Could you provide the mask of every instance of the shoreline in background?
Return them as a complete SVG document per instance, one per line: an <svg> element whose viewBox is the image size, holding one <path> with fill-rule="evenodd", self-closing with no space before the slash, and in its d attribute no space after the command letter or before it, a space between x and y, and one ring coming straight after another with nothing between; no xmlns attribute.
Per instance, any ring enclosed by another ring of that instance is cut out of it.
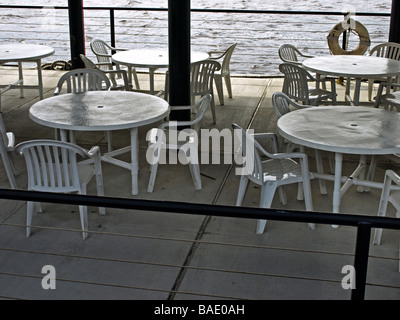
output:
<svg viewBox="0 0 400 320"><path fill-rule="evenodd" d="M277 67L280 61L276 50L284 43L294 44L305 53L313 55L330 55L326 39L329 32L341 18L337 16L329 16L269 14L206 14L197 12L192 14L192 46L197 51L208 51L227 47L234 42L239 42L232 57L231 70L232 74L255 75L274 75L279 74ZM47 9L39 10L38 15L30 10L10 10L2 11L2 22L0 22L0 33L3 41L46 43L56 48L56 52L51 61L69 59L69 41L67 11L63 12L58 11L56 18L49 16ZM143 48L168 46L167 28L167 12L149 12L119 11L115 13L117 46L128 48ZM317 11L322 10L339 12L346 6L344 1L337 1L333 4L327 0L309 0L297 1L294 8L292 0L272 1L266 3L262 0L245 0L219 1L192 0L192 8L211 8L287 10ZM87 55L91 55L89 44L92 38L101 38L106 41L110 41L108 11L89 10L85 14L85 28ZM355 18L365 25L371 34L371 48L381 42L387 41L388 34L389 18L362 17ZM167 6L167 0L143 1L110 0L101 2L101 6L148 7ZM364 1L356 1L352 4L355 9L362 8L364 12L370 9L374 12L390 12L391 0L387 0L379 4L368 0ZM17 5L59 6L68 6L67 1L37 0L21 0ZM97 6L99 1L85 0L84 6ZM357 36L352 35L350 46L358 41ZM0 0L0 4L9 4L9 1Z"/></svg>

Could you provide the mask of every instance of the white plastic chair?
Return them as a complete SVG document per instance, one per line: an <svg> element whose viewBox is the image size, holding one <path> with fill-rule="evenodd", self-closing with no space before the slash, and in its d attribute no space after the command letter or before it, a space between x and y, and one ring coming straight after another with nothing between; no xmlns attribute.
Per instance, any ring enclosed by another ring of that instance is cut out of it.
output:
<svg viewBox="0 0 400 320"><path fill-rule="evenodd" d="M400 219L400 176L392 170L386 170L385 175L383 188L381 194L380 203L378 211L378 216L384 217L386 216L387 208L388 203L391 203L394 207L396 211L396 217ZM376 228L374 233L374 237L373 244L376 245L380 245L382 236L382 228ZM399 262L399 273L400 271L400 260ZM397 188L395 191L395 186ZM399 256L400 259L400 253Z"/></svg>
<svg viewBox="0 0 400 320"><path fill-rule="evenodd" d="M86 194L87 189L87 185L93 176L96 176L97 192L98 196L104 196L102 172L99 146L94 147L89 151L70 143L53 140L35 140L23 142L17 145L15 150L24 156L26 162L28 177L28 190L44 192ZM27 223L26 236L30 237L33 211L36 209L41 212L40 204L28 201L27 206ZM79 206L83 240L87 238L88 225L87 210L87 206ZM77 163L79 155L83 159L88 158L92 158L95 164L87 164ZM101 215L105 214L105 208L98 208Z"/></svg>
<svg viewBox="0 0 400 320"><path fill-rule="evenodd" d="M90 43L91 50L96 56L99 63L103 65L99 66L103 70L112 70L113 68L112 58L112 54L118 51L125 51L128 49L116 48L109 45L104 41L100 39L93 39ZM140 89L139 81L138 78L137 73L135 68L129 67L128 72L132 73L135 83L136 89ZM116 69L119 70L121 69L119 65L115 64Z"/></svg>
<svg viewBox="0 0 400 320"><path fill-rule="evenodd" d="M400 60L400 44L391 42L387 42L374 46L369 52L369 56L383 57L395 60ZM374 82L379 81L383 81L387 82L387 78L382 78L380 79L368 79L368 100L371 101L372 97L372 91ZM398 82L398 77L396 77L396 82Z"/></svg>
<svg viewBox="0 0 400 320"><path fill-rule="evenodd" d="M375 98L374 107L377 108L381 106L384 106L386 110L387 109L391 109L396 108L396 111L400 111L400 84L384 82L381 82L379 85L377 94ZM383 93L383 92L385 88L387 93ZM389 91L392 89L392 92Z"/></svg>
<svg viewBox="0 0 400 320"><path fill-rule="evenodd" d="M298 48L293 45L289 44L282 44L278 50L278 54L280 58L283 62L287 62L296 64L300 66L302 65L303 60L308 58L312 58L315 56L311 55L308 55L301 52ZM327 78L327 76L325 75L321 75L317 74L315 75L317 79ZM323 89L326 89L326 82L322 82L321 84Z"/></svg>
<svg viewBox="0 0 400 320"><path fill-rule="evenodd" d="M109 79L105 73L99 70L84 68L72 70L62 75L59 80L56 88L54 94L55 95L62 93L63 87L66 86L66 93L81 93L89 91L96 91L107 90L111 89L111 83ZM113 148L112 147L112 131L106 131L105 134L107 138L108 146L108 151L111 152ZM70 132L70 138L72 143L75 143L75 136L73 132ZM56 140L58 136L57 129L56 132Z"/></svg>
<svg viewBox="0 0 400 320"><path fill-rule="evenodd" d="M281 92L275 92L272 96L272 104L275 112L278 117L280 117L289 112L293 110L309 108L313 106L303 105L299 104L293 101L285 94ZM322 173L324 172L321 154L320 150L315 149L314 151L315 153L317 172ZM297 145L289 141L285 141L286 145L286 149L285 152L292 152L296 149L301 150L299 151L305 153L305 146ZM321 194L327 194L326 185L325 180L319 179L320 190ZM332 157L330 157L331 169L332 167ZM303 191L299 188L299 193Z"/></svg>
<svg viewBox="0 0 400 320"><path fill-rule="evenodd" d="M67 72L61 76L57 84L57 86L54 92L54 96L62 93L63 87L66 87L66 93L82 93L88 91L99 91L104 89L107 90L111 88L111 83L109 79L105 73L101 71L92 69L83 68L79 69L75 69Z"/></svg>
<svg viewBox="0 0 400 320"><path fill-rule="evenodd" d="M377 94L375 98L374 107L378 108L381 106L388 110L400 112L400 91L394 91L387 93L383 94L384 89L387 88L387 91L390 91L390 89L400 89L400 84L384 82L381 82L379 85ZM370 166L367 177L367 180L373 180L375 173L376 168L378 159L378 157L374 155L371 158ZM399 163L400 159L400 154L385 155L384 156L395 162Z"/></svg>
<svg viewBox="0 0 400 320"><path fill-rule="evenodd" d="M111 88L113 90L123 90L127 91L131 89L130 86L128 79L127 72L124 70L102 70L101 67L102 64L98 63L98 64L95 63L83 54L80 54L80 58L84 63L86 67L87 68L91 69L98 70L104 73L108 76L110 80L112 85ZM109 63L104 63L107 64Z"/></svg>
<svg viewBox="0 0 400 320"><path fill-rule="evenodd" d="M289 112L293 110L300 109L309 108L313 106L299 104L289 98L285 93L281 92L274 92L272 96L272 103L274 110L274 111L278 117L280 117Z"/></svg>
<svg viewBox="0 0 400 320"><path fill-rule="evenodd" d="M175 150L179 151L179 158L181 163L188 164L190 171L196 190L202 189L198 153L198 149L200 129L200 124L203 117L211 102L211 94L205 95L192 106L177 106L171 107L171 110L197 110L195 117L189 121L167 121L160 124L158 128L155 128L149 131L146 138L149 143L147 154L147 159L150 164L150 168L151 172L147 192L153 192L158 166L163 154L166 150ZM177 139L171 142L170 137L177 137L184 132L184 141ZM186 129L178 131L182 127Z"/></svg>
<svg viewBox="0 0 400 320"><path fill-rule="evenodd" d="M309 171L307 155L303 153L278 153L277 138L275 134L269 133L250 134L236 124L231 124L235 134L240 140L242 155L244 164L240 173L240 183L237 198L236 205L241 206L248 186L249 180L261 186L261 194L259 207L264 208L270 208L277 188L279 188L281 201L284 206L287 202L286 197L283 191L280 187L289 184L302 182L306 211L313 211L310 181L313 177ZM272 140L272 154L264 149L257 140L268 139ZM267 220L257 220L256 234L263 234ZM309 223L311 229L315 228L315 224ZM266 157L266 160L262 160L261 156ZM303 200L303 197L298 198L298 200ZM299 163L293 160L298 159Z"/></svg>
<svg viewBox="0 0 400 320"><path fill-rule="evenodd" d="M190 79L190 90L191 94L192 106L195 102L197 96L203 97L204 95L211 94L212 99L210 103L212 112L213 120L215 124L216 122L215 102L213 88L213 83L214 75L216 71L220 70L221 66L219 62L212 60L207 59L202 61L196 62L191 64ZM165 100L168 100L169 86L169 74L168 71L166 75L165 92Z"/></svg>
<svg viewBox="0 0 400 320"><path fill-rule="evenodd" d="M272 103L274 111L278 118L286 114L292 110L307 108L311 107L312 106L298 104L289 98L285 93L281 92L275 92L272 96ZM286 152L290 152L297 148L300 149L302 147L304 152L304 147L299 146L289 141L282 141L281 146L278 150L282 150L283 144L286 144Z"/></svg>
<svg viewBox="0 0 400 320"><path fill-rule="evenodd" d="M0 143L0 152L3 162L4 167L10 184L12 189L16 189L17 187L15 176L15 169L12 160L9 159L13 157L13 155L15 144L15 135L11 132L7 132L4 123L3 118L0 112L0 132L1 136Z"/></svg>
<svg viewBox="0 0 400 320"><path fill-rule="evenodd" d="M311 55L307 55L303 53L297 48L293 45L289 44L282 44L278 50L278 54L280 58L283 62L288 62L296 64L301 65L303 59L306 58L310 58L315 57Z"/></svg>
<svg viewBox="0 0 400 320"><path fill-rule="evenodd" d="M335 79L327 78L315 78L306 70L297 64L289 63L283 63L279 65L279 69L284 75L284 81L282 90L288 97L297 101L301 101L303 104L316 106L323 100L331 99L333 105L336 105L336 86ZM331 91L320 88L321 84L329 82L330 84ZM315 83L315 88L309 86L309 83Z"/></svg>
<svg viewBox="0 0 400 320"><path fill-rule="evenodd" d="M221 105L224 105L224 98L223 91L222 78L224 79L228 94L228 98L232 98L232 90L230 74L230 62L233 52L237 45L237 43L230 46L224 51L209 51L209 59L214 60L222 60L221 66L221 70L214 72L214 81L217 89L219 100Z"/></svg>

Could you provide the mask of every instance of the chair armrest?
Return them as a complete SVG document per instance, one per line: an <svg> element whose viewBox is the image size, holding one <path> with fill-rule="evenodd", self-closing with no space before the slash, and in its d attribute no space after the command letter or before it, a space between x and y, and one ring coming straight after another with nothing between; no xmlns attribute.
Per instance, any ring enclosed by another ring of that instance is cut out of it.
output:
<svg viewBox="0 0 400 320"><path fill-rule="evenodd" d="M96 56L98 56L110 58L113 56L109 54L98 53L95 53Z"/></svg>
<svg viewBox="0 0 400 320"><path fill-rule="evenodd" d="M170 110L172 111L187 110L191 110L197 105L188 105L186 106L170 106Z"/></svg>
<svg viewBox="0 0 400 320"><path fill-rule="evenodd" d="M222 58L225 55L226 51L209 51L208 54L209 54L209 58L213 60L217 60ZM216 56L212 57L214 56L212 55L218 55Z"/></svg>
<svg viewBox="0 0 400 320"><path fill-rule="evenodd" d="M254 139L258 141L262 139L271 139L272 141L272 146L273 152L271 153L276 153L279 151L278 146L278 139L276 134L274 133L255 133L257 134L253 134ZM265 151L266 151L264 148L262 149Z"/></svg>
<svg viewBox="0 0 400 320"><path fill-rule="evenodd" d="M385 87L389 86L393 88L394 87L399 88L400 86L400 84L398 83L382 82L379 85L379 87Z"/></svg>
<svg viewBox="0 0 400 320"><path fill-rule="evenodd" d="M100 148L98 146L94 146L87 152L88 156L92 158L98 155L100 155Z"/></svg>
<svg viewBox="0 0 400 320"><path fill-rule="evenodd" d="M292 105L296 108L299 109L303 109L315 107L316 106L310 105L303 105L295 103L289 103Z"/></svg>
<svg viewBox="0 0 400 320"><path fill-rule="evenodd" d="M325 83L330 82L332 92L336 93L336 79L334 78L321 78L317 79L317 78L315 79L316 83Z"/></svg>
<svg viewBox="0 0 400 320"><path fill-rule="evenodd" d="M154 95L157 97L162 97L165 93L165 91L164 90L160 90L159 92Z"/></svg>
<svg viewBox="0 0 400 320"><path fill-rule="evenodd" d="M106 74L110 74L111 76L116 75L122 75L123 81L124 79L125 88L128 92L129 88L129 82L126 70L110 70L106 71L102 71Z"/></svg>
<svg viewBox="0 0 400 320"><path fill-rule="evenodd" d="M94 160L94 173L96 181L97 192L97 196L104 196L104 185L102 169L101 158L100 148L98 146L94 146L87 153L90 158ZM106 213L105 208L103 207L99 207L99 214L101 215L105 215Z"/></svg>
<svg viewBox="0 0 400 320"><path fill-rule="evenodd" d="M113 64L109 62L98 62L100 63L95 63L96 66L99 67L103 66L107 66L109 70L113 70ZM103 69L102 71L104 71Z"/></svg>
<svg viewBox="0 0 400 320"><path fill-rule="evenodd" d="M88 157L94 160L94 165L96 177L96 179L102 179L101 177L102 173L101 156L101 154L99 146L93 146L87 153ZM98 180L98 183L100 183L100 180Z"/></svg>
<svg viewBox="0 0 400 320"><path fill-rule="evenodd" d="M387 82L381 82L379 85L375 99L374 108L378 108L380 106L381 98L383 94L383 91L384 87L390 87L394 89L395 88L400 88L400 84Z"/></svg>
<svg viewBox="0 0 400 320"><path fill-rule="evenodd" d="M272 158L277 159L283 159L287 158L296 159L301 159L305 161L308 161L308 157L305 153L301 153L297 152L298 153L276 153L272 155Z"/></svg>
<svg viewBox="0 0 400 320"><path fill-rule="evenodd" d="M124 48L117 48L109 46L110 49L114 51L127 51L130 49Z"/></svg>
<svg viewBox="0 0 400 320"><path fill-rule="evenodd" d="M159 92L155 93L149 90L143 89L136 89L132 88L132 85L130 85L130 91L139 93L143 93L156 96L156 97L160 97L161 98L164 94L164 90L160 90Z"/></svg>
<svg viewBox="0 0 400 320"><path fill-rule="evenodd" d="M60 94L60 88L57 87L54 92L53 95L55 96Z"/></svg>
<svg viewBox="0 0 400 320"><path fill-rule="evenodd" d="M400 176L394 172L395 171L388 169L390 170L386 170L385 174L385 178L391 178L389 179L395 183L395 184L400 185Z"/></svg>
<svg viewBox="0 0 400 320"><path fill-rule="evenodd" d="M270 139L275 140L277 139L277 135L274 133L256 133L252 135L255 137L253 138L258 139L266 139L266 138Z"/></svg>
<svg viewBox="0 0 400 320"><path fill-rule="evenodd" d="M300 52L300 54L299 52L300 56L307 58L313 58L316 56L308 55L304 54Z"/></svg>

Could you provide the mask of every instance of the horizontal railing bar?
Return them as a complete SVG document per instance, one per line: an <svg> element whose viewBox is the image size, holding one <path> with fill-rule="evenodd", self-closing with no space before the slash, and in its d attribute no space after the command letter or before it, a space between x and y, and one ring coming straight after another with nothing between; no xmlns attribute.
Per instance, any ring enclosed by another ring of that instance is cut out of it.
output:
<svg viewBox="0 0 400 320"><path fill-rule="evenodd" d="M351 226L357 227L361 223L367 223L376 228L395 229L400 230L400 220L395 218L371 216L348 214L296 211L276 209L270 209L246 207L203 204L180 202L134 199L110 197L103 197L87 195L66 194L8 189L0 189L0 198L4 199L65 204L76 204L89 206L150 211L156 211L172 213L180 213L194 215L202 215L239 218L259 219L326 224L333 224Z"/></svg>
<svg viewBox="0 0 400 320"><path fill-rule="evenodd" d="M310 11L288 10L262 10L256 9L228 9L195 8L191 8L192 12L224 13L261 14L287 14L322 15L343 15L347 13L336 11ZM129 11L168 11L168 8L144 7L114 7L100 6L98 7L84 7L84 10L106 10ZM0 8L7 8L36 9L68 9L68 6L41 6L33 5L29 6L13 5L0 5ZM361 12L356 12L355 15L360 16L390 16L392 13L383 13Z"/></svg>

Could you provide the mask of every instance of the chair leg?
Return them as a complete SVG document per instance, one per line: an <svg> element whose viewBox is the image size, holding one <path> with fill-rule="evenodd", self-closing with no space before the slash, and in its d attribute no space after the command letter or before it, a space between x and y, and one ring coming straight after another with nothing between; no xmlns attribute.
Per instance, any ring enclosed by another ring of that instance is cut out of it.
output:
<svg viewBox="0 0 400 320"><path fill-rule="evenodd" d="M248 187L249 180L246 176L242 175L241 177L240 175L240 181L239 186L236 203L236 206L241 206Z"/></svg>
<svg viewBox="0 0 400 320"><path fill-rule="evenodd" d="M15 171L5 148L3 144L1 144L0 146L1 150L0 148L1 155L8 179L12 189L16 189L18 187L17 186L14 173Z"/></svg>
<svg viewBox="0 0 400 320"><path fill-rule="evenodd" d="M297 200L302 201L304 200L304 191L303 184L304 183L300 182L298 184L297 196Z"/></svg>
<svg viewBox="0 0 400 320"><path fill-rule="evenodd" d="M276 188L276 185L270 184L264 184L261 189L260 208L270 208L273 200ZM266 226L267 220L257 220L256 234L262 234L264 231Z"/></svg>
<svg viewBox="0 0 400 320"><path fill-rule="evenodd" d="M315 158L316 162L317 172L323 174L324 172L323 164L322 162L322 158L320 150L315 149ZM321 179L319 179L320 193L323 194L327 194L326 184L325 180Z"/></svg>
<svg viewBox="0 0 400 320"><path fill-rule="evenodd" d="M29 237L31 233L31 231L32 217L35 206L35 203L30 201L28 201L27 204L27 224L26 233L26 237Z"/></svg>
<svg viewBox="0 0 400 320"><path fill-rule="evenodd" d="M282 205L286 205L287 203L287 199L285 190L283 186L282 186L278 188L279 196L280 196L280 200Z"/></svg>
<svg viewBox="0 0 400 320"><path fill-rule="evenodd" d="M371 101L372 99L372 93L374 81L373 79L368 79L368 101Z"/></svg>
<svg viewBox="0 0 400 320"><path fill-rule="evenodd" d="M88 223L87 210L87 206L79 206L80 216L81 223L82 229L82 234L83 240L86 240L88 236Z"/></svg>
<svg viewBox="0 0 400 320"><path fill-rule="evenodd" d="M140 87L138 78L137 73L135 67L134 69L133 67L132 72L134 79L135 85L137 90L140 90Z"/></svg>
<svg viewBox="0 0 400 320"><path fill-rule="evenodd" d="M184 154L186 158L186 163L188 163L189 168L195 187L196 190L200 190L202 189L202 185L200 171L198 156L198 150L192 150L188 149L190 150L181 150Z"/></svg>
<svg viewBox="0 0 400 320"><path fill-rule="evenodd" d="M400 272L400 241L399 243L399 264L398 269L399 267L398 272Z"/></svg>
<svg viewBox="0 0 400 320"><path fill-rule="evenodd" d="M104 182L102 173L101 160L97 158L95 160L95 175L96 185L97 195L101 197L102 196L104 196ZM99 207L99 215L106 215L106 212L105 207ZM81 186L81 190L83 190L82 184Z"/></svg>
<svg viewBox="0 0 400 320"><path fill-rule="evenodd" d="M382 217L386 216L386 213L389 196L390 192L391 180L386 176L384 181L384 185L382 190L380 202L378 212L378 216L382 216ZM381 228L376 228L374 233L374 237L373 244L376 245L380 245L381 242L382 230Z"/></svg>
<svg viewBox="0 0 400 320"><path fill-rule="evenodd" d="M150 193L153 192L158 167L158 162L155 163L150 166L151 171L149 181L148 187L147 191Z"/></svg>
<svg viewBox="0 0 400 320"><path fill-rule="evenodd" d="M303 181L304 196L305 206L306 211L308 211L312 212L313 210L313 206L311 189L310 180L307 178L306 177ZM308 223L308 225L313 231L315 228L315 224L313 223Z"/></svg>
<svg viewBox="0 0 400 320"><path fill-rule="evenodd" d="M35 202L34 211L35 212L38 214L42 214L43 212L41 207L41 203L39 202Z"/></svg>
<svg viewBox="0 0 400 320"><path fill-rule="evenodd" d="M222 78L219 74L218 76L214 75L214 80L216 87L220 103L220 105L224 105L223 87L222 80Z"/></svg>
<svg viewBox="0 0 400 320"><path fill-rule="evenodd" d="M266 226L267 220L257 220L256 234L263 234Z"/></svg>
<svg viewBox="0 0 400 320"><path fill-rule="evenodd" d="M229 74L225 76L224 77L224 78L228 94L228 97L231 98L233 97L232 92L232 88L230 74Z"/></svg>
<svg viewBox="0 0 400 320"><path fill-rule="evenodd" d="M199 166L198 164L193 164L189 162L189 167L190 171L195 187L196 190L201 190L202 188L201 178Z"/></svg>
<svg viewBox="0 0 400 320"><path fill-rule="evenodd" d="M214 95L212 93L211 106L212 113L214 124L216 124L216 118L215 103Z"/></svg>

